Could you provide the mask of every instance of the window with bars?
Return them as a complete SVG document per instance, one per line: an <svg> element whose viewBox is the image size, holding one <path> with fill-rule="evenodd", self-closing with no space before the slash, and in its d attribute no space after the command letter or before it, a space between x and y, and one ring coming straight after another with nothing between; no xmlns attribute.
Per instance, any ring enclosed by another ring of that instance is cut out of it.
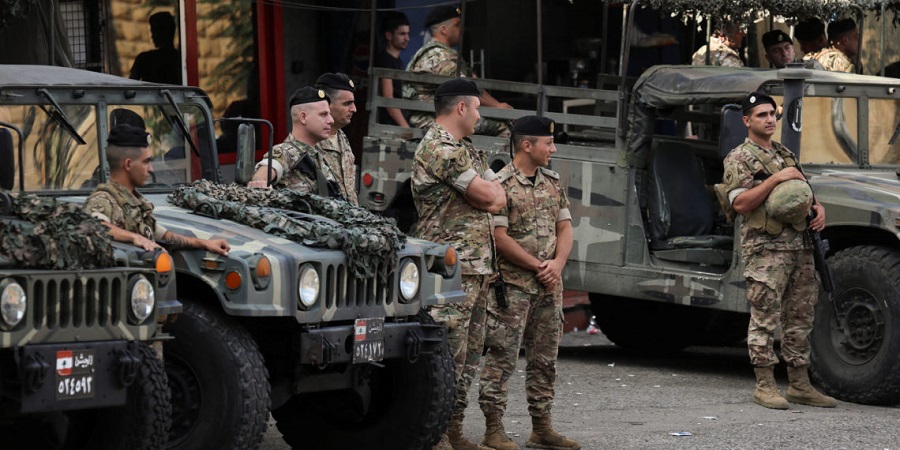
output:
<svg viewBox="0 0 900 450"><path fill-rule="evenodd" d="M105 66L104 53L105 42L103 28L105 24L105 2L93 0L60 0L59 6L61 15L67 32L67 36L72 53L74 67L98 72L102 72Z"/></svg>

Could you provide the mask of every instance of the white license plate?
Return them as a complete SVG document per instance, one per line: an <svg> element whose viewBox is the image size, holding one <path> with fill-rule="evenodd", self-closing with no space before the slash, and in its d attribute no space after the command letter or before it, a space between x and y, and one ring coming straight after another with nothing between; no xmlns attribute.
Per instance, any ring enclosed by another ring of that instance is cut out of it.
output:
<svg viewBox="0 0 900 450"><path fill-rule="evenodd" d="M94 351L89 349L79 350L57 350L56 355L56 400L93 398L95 394L95 360Z"/></svg>
<svg viewBox="0 0 900 450"><path fill-rule="evenodd" d="M383 360L384 356L384 318L371 318L369 319L356 319L354 329L353 364L364 363Z"/></svg>

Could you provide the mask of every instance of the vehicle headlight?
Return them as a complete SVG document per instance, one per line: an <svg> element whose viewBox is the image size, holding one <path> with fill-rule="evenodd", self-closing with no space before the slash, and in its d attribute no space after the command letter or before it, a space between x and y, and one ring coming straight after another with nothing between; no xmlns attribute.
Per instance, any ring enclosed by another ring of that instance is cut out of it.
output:
<svg viewBox="0 0 900 450"><path fill-rule="evenodd" d="M308 264L301 267L299 280L298 291L300 302L299 306L303 309L308 309L314 305L318 298L320 286L319 276L318 273L313 266Z"/></svg>
<svg viewBox="0 0 900 450"><path fill-rule="evenodd" d="M138 323L140 323L147 319L153 312L155 304L155 291L153 285L144 275L139 275L131 279L130 288L130 302L132 311Z"/></svg>
<svg viewBox="0 0 900 450"><path fill-rule="evenodd" d="M451 278L455 273L457 269L458 259L457 253L453 246L449 245L439 245L426 250L425 254L429 256L429 271L436 273L447 279Z"/></svg>
<svg viewBox="0 0 900 450"><path fill-rule="evenodd" d="M0 315L5 325L12 327L16 326L25 316L27 304L27 299L24 289L16 282L11 279L4 279L0 284Z"/></svg>
<svg viewBox="0 0 900 450"><path fill-rule="evenodd" d="M419 270L414 261L410 259L405 259L401 264L399 285L400 289L401 298L406 301L412 300L419 288Z"/></svg>

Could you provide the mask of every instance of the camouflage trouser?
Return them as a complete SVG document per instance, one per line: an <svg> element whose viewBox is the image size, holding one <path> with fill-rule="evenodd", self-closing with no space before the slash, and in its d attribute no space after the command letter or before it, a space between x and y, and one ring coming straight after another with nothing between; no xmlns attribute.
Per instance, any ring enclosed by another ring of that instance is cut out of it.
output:
<svg viewBox="0 0 900 450"><path fill-rule="evenodd" d="M818 285L811 251L777 251L765 250L748 258L746 262L747 298L751 305L751 317L748 330L748 348L752 365L758 367L771 366L779 363L773 348L775 331L780 321L783 330L781 353L787 365L791 367L809 366L810 345L808 337L812 329L815 309L818 298Z"/></svg>
<svg viewBox="0 0 900 450"><path fill-rule="evenodd" d="M486 118L482 118L476 123L475 134L479 135L494 136L500 135L501 133L510 131L510 124L506 121L500 121ZM428 128L435 123L435 119L433 115L423 114L412 114L409 119L409 124L413 127L424 129Z"/></svg>
<svg viewBox="0 0 900 450"><path fill-rule="evenodd" d="M494 298L493 291L489 286L492 275L462 275L462 284L466 294L466 300L462 303L431 306L429 312L436 322L448 326L448 341L455 365L457 391L453 414L460 414L464 412L468 404L467 393L476 374L484 346L486 311L487 303Z"/></svg>
<svg viewBox="0 0 900 450"><path fill-rule="evenodd" d="M482 411L486 414L503 414L506 408L508 396L508 382L515 370L520 347L524 343L526 355L526 392L529 414L538 417L548 415L552 407L557 369L557 359L559 343L562 335L562 293L527 294L515 286L508 286L508 308L501 308L492 300L488 305L487 331L485 339L486 356L481 378L479 401Z"/></svg>

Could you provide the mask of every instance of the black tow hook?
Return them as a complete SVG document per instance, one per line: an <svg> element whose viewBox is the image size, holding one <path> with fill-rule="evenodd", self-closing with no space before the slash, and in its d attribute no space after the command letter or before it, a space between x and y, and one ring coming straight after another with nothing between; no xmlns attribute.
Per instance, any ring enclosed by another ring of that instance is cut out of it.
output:
<svg viewBox="0 0 900 450"><path fill-rule="evenodd" d="M419 358L423 341L424 340L419 330L415 329L410 329L407 334L406 341L406 357L409 363L415 363Z"/></svg>
<svg viewBox="0 0 900 450"><path fill-rule="evenodd" d="M138 368L142 361L140 357L136 355L129 350L125 349L118 352L117 379L122 388L127 388L133 384L137 377Z"/></svg>
<svg viewBox="0 0 900 450"><path fill-rule="evenodd" d="M24 364L24 374L23 381L25 386L26 392L31 393L38 392L43 385L45 381L46 374L50 368L50 366L39 353L32 353L27 359Z"/></svg>

